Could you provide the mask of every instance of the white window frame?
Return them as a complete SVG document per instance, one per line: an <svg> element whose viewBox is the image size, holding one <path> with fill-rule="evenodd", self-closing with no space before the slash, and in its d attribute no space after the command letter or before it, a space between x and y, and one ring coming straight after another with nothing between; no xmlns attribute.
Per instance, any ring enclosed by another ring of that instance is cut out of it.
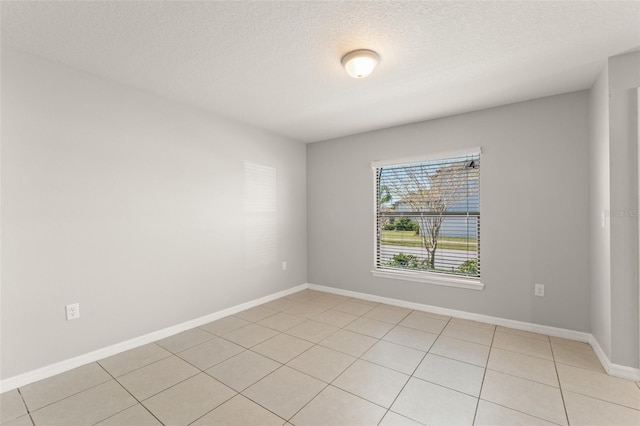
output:
<svg viewBox="0 0 640 426"><path fill-rule="evenodd" d="M376 179L376 170L381 167L423 162L450 157L462 156L472 154L478 154L482 155L482 151L481 147L468 148L468 149L438 153L423 156L409 157L390 160L374 161L371 164L373 175L373 215L374 219L373 240L373 268L371 271L372 276L376 277L416 282L443 286L477 290L484 290L484 285L479 278L466 277L456 276L449 276L444 274L425 271L412 271L380 269L377 266L377 230L377 216L378 212L377 199L377 195L378 191ZM479 185L482 187L482 178Z"/></svg>

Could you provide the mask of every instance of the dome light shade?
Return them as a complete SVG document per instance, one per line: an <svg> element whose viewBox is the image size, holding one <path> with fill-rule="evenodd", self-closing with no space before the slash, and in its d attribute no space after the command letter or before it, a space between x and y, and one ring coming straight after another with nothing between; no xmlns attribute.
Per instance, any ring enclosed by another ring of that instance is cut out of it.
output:
<svg viewBox="0 0 640 426"><path fill-rule="evenodd" d="M368 76L376 67L379 61L379 57L377 53L371 50L361 49L347 53L342 59L341 63L350 76L356 78L362 78Z"/></svg>

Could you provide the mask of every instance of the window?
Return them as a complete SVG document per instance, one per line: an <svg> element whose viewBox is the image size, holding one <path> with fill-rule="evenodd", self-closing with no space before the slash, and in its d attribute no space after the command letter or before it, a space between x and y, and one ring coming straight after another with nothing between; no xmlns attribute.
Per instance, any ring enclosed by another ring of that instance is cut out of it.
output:
<svg viewBox="0 0 640 426"><path fill-rule="evenodd" d="M374 162L376 199L376 247L374 275L378 275L473 288L481 288L480 279L480 148L468 152L445 155L436 158L391 162Z"/></svg>

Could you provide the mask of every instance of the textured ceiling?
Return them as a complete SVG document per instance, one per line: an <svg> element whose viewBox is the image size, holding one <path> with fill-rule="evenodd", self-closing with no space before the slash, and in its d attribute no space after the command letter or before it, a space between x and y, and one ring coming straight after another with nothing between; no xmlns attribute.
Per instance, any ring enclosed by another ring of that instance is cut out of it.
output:
<svg viewBox="0 0 640 426"><path fill-rule="evenodd" d="M640 2L586 2L548 1L518 2L404 2L236 2L166 2L76 1L15 2L1 1L2 44L212 111L218 114L306 142L310 142L590 87L608 57L640 47ZM347 76L339 62L345 52L358 48L375 49L382 57L380 65L369 78L357 80Z"/></svg>

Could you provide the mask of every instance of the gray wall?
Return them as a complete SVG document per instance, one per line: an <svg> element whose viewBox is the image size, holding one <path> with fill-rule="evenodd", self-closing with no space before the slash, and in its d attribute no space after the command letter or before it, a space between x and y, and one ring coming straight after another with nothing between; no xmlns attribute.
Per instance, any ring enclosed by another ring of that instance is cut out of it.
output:
<svg viewBox="0 0 640 426"><path fill-rule="evenodd" d="M591 265L591 332L611 362L625 366L640 367L639 337L638 216L638 88L640 84L640 52L610 57L590 93L590 131ZM604 227L602 221L603 213L605 217Z"/></svg>
<svg viewBox="0 0 640 426"><path fill-rule="evenodd" d="M610 177L609 146L608 67L605 67L590 92L590 222L590 238L591 259L590 266L591 292L591 331L606 355L611 359L611 286L610 225Z"/></svg>
<svg viewBox="0 0 640 426"><path fill-rule="evenodd" d="M1 292L2 378L6 378L133 338L306 282L305 145L238 124L127 87L2 48L2 287ZM275 187L261 188L250 176L255 171L277 176ZM81 319L65 322L63 305L80 302ZM280 266L285 259L289 267L285 273Z"/></svg>
<svg viewBox="0 0 640 426"><path fill-rule="evenodd" d="M307 148L308 278L311 283L505 318L583 331L590 331L589 239L589 95L586 90L461 115L310 144ZM482 279L486 289L478 291L372 277L374 250L373 220L374 204L373 176L370 161L446 152L480 145L483 149L481 176L481 245ZM546 285L546 296L542 298L533 296L534 282Z"/></svg>
<svg viewBox="0 0 640 426"><path fill-rule="evenodd" d="M639 338L638 293L639 289L638 270L638 157L638 110L636 88L640 86L640 52L616 56L609 59L609 85L610 195L611 217L610 225L611 241L611 332L612 346L611 361L618 364L635 367L639 367Z"/></svg>

